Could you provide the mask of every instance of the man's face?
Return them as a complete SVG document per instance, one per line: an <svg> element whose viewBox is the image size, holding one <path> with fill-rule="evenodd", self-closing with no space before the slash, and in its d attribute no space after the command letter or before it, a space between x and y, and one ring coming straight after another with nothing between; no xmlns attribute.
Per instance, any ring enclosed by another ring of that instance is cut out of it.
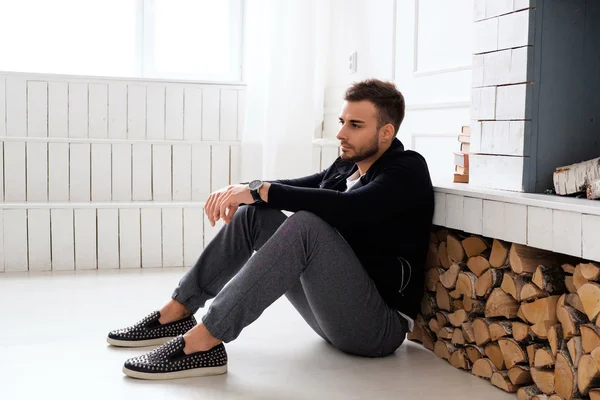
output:
<svg viewBox="0 0 600 400"><path fill-rule="evenodd" d="M373 103L366 101L353 102L345 101L339 118L340 124L340 129L336 137L341 143L341 159L357 163L377 154L380 148L379 137L379 133L377 128L378 122L378 113Z"/></svg>

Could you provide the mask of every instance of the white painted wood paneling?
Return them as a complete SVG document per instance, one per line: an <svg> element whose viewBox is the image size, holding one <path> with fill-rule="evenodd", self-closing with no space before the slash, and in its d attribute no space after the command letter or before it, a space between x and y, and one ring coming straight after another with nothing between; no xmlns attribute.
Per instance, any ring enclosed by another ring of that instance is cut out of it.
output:
<svg viewBox="0 0 600 400"><path fill-rule="evenodd" d="M499 17L498 32L498 49L514 48L524 46L530 44L530 35L529 28L530 12L532 16L534 11L526 10Z"/></svg>
<svg viewBox="0 0 600 400"><path fill-rule="evenodd" d="M484 53L497 50L498 48L498 18L492 18L486 20L475 22L474 26L473 43L474 47L472 52L476 53Z"/></svg>
<svg viewBox="0 0 600 400"><path fill-rule="evenodd" d="M230 171L230 184L239 184L241 180L241 145L232 145L230 148L231 170Z"/></svg>
<svg viewBox="0 0 600 400"><path fill-rule="evenodd" d="M184 265L188 267L194 265L204 247L203 239L204 221L204 212L203 208L189 208L185 207L183 211L184 219L183 225L184 231L184 239L183 243L184 251Z"/></svg>
<svg viewBox="0 0 600 400"><path fill-rule="evenodd" d="M91 189L90 184L90 144L86 143L71 143L70 146L70 200L74 202L86 202L90 201L90 193Z"/></svg>
<svg viewBox="0 0 600 400"><path fill-rule="evenodd" d="M212 176L212 181L211 192L213 192L229 185L229 170L230 166L229 157L229 146L218 144L212 146L212 166L211 170Z"/></svg>
<svg viewBox="0 0 600 400"><path fill-rule="evenodd" d="M526 100L528 91L531 90L531 85L527 84L517 84L519 85L502 86L497 88L496 111L496 118L499 120L516 120L529 119L530 116L526 109Z"/></svg>
<svg viewBox="0 0 600 400"><path fill-rule="evenodd" d="M47 161L48 153L47 143L39 142L30 142L26 144L27 156L27 201L32 202L46 202L48 199L48 159Z"/></svg>
<svg viewBox="0 0 600 400"><path fill-rule="evenodd" d="M525 164L529 162L528 158L507 156L470 154L470 185L476 187L488 188L515 191L523 191L523 172ZM500 175L497 171L501 171Z"/></svg>
<svg viewBox="0 0 600 400"><path fill-rule="evenodd" d="M49 201L55 202L58 201L64 202L69 201L69 143L48 143L49 171L48 181Z"/></svg>
<svg viewBox="0 0 600 400"><path fill-rule="evenodd" d="M173 145L172 152L173 150L173 173L172 180L173 178L172 199L175 201L191 201L192 177L191 179L192 172L191 167L192 163L191 156L191 146L182 144L183 145Z"/></svg>
<svg viewBox="0 0 600 400"><path fill-rule="evenodd" d="M192 201L205 201L208 196L211 192L211 188L210 184L211 180L211 145L195 144L192 147Z"/></svg>
<svg viewBox="0 0 600 400"><path fill-rule="evenodd" d="M4 76L0 76L0 136L6 136L6 122L5 118L6 100L5 102L6 96L6 90L5 92L6 84L5 86L6 79ZM3 264L1 259L0 262L0 271L3 270Z"/></svg>
<svg viewBox="0 0 600 400"><path fill-rule="evenodd" d="M163 256L163 267L179 267L183 266L183 214L181 208L162 208L162 234Z"/></svg>
<svg viewBox="0 0 600 400"><path fill-rule="evenodd" d="M529 121L483 121L481 131L479 152L488 154L509 155L524 156L525 127L529 127Z"/></svg>
<svg viewBox="0 0 600 400"><path fill-rule="evenodd" d="M472 87L482 87L484 84L484 59L485 55L474 55L472 63Z"/></svg>
<svg viewBox="0 0 600 400"><path fill-rule="evenodd" d="M119 240L120 268L124 269L141 267L141 240L140 217L140 210L136 208L128 209L119 209Z"/></svg>
<svg viewBox="0 0 600 400"><path fill-rule="evenodd" d="M48 82L48 137L60 137L64 138L68 137L68 84L65 82Z"/></svg>
<svg viewBox="0 0 600 400"><path fill-rule="evenodd" d="M321 172L321 146L319 145L313 145L312 152L312 159L311 172L313 173L317 173ZM233 154L232 156L232 161L233 159Z"/></svg>
<svg viewBox="0 0 600 400"><path fill-rule="evenodd" d="M68 94L68 117L69 137L76 138L88 138L88 83L70 82L68 86L69 93Z"/></svg>
<svg viewBox="0 0 600 400"><path fill-rule="evenodd" d="M97 222L96 209L74 209L75 245L75 266L76 270L84 270L97 269L96 253L97 249L96 228L96 220Z"/></svg>
<svg viewBox="0 0 600 400"><path fill-rule="evenodd" d="M153 147L153 201L170 201L172 198L172 184L171 180L172 170L171 160L172 161L171 145L155 144Z"/></svg>
<svg viewBox="0 0 600 400"><path fill-rule="evenodd" d="M162 234L161 209L157 208L141 208L141 238L142 260L142 268L158 268L162 267Z"/></svg>
<svg viewBox="0 0 600 400"><path fill-rule="evenodd" d="M131 145L124 143L112 144L112 193L113 201L131 201L132 195L131 150Z"/></svg>
<svg viewBox="0 0 600 400"><path fill-rule="evenodd" d="M505 235L505 205L503 202L499 202L487 200L483 200L483 222L482 220L483 235L489 237L501 239L504 239Z"/></svg>
<svg viewBox="0 0 600 400"><path fill-rule="evenodd" d="M551 209L542 208L538 207L528 206L528 217L527 221L528 227L528 233L527 243L529 246L551 251L553 247L553 235L552 231L553 223L553 213Z"/></svg>
<svg viewBox="0 0 600 400"><path fill-rule="evenodd" d="M511 50L506 50L483 54L485 69L484 67L483 85L486 86L506 84L510 83L511 79L511 67L512 55Z"/></svg>
<svg viewBox="0 0 600 400"><path fill-rule="evenodd" d="M535 0L514 0L514 11L516 11L531 7L531 6L535 6Z"/></svg>
<svg viewBox="0 0 600 400"><path fill-rule="evenodd" d="M132 193L134 201L148 201L152 200L152 146L149 144L143 144L137 143L132 145L133 159L133 193Z"/></svg>
<svg viewBox="0 0 600 400"><path fill-rule="evenodd" d="M464 209L463 196L447 194L446 197L446 226L450 228L459 230L463 230L463 211Z"/></svg>
<svg viewBox="0 0 600 400"><path fill-rule="evenodd" d="M25 142L4 142L4 163L5 176L4 180L5 190L5 202L17 202L26 201L26 171Z"/></svg>
<svg viewBox="0 0 600 400"><path fill-rule="evenodd" d="M489 18L494 17L505 14L513 12L513 0L485 0L485 18Z"/></svg>
<svg viewBox="0 0 600 400"><path fill-rule="evenodd" d="M108 134L111 139L127 139L127 85L123 83L111 82L109 86L108 117Z"/></svg>
<svg viewBox="0 0 600 400"><path fill-rule="evenodd" d="M504 238L502 239L515 243L526 245L527 243L527 206L515 204L505 204Z"/></svg>
<svg viewBox="0 0 600 400"><path fill-rule="evenodd" d="M182 86L168 86L166 90L166 132L165 132L167 140L179 140L184 138L183 134L184 126L184 90Z"/></svg>
<svg viewBox="0 0 600 400"><path fill-rule="evenodd" d="M3 216L4 210L0 208L0 272L4 272L5 270L5 265L4 246L4 223ZM0 77L0 84L2 80ZM0 91L0 95L4 95L1 93Z"/></svg>
<svg viewBox="0 0 600 400"><path fill-rule="evenodd" d="M89 83L89 138L99 138L103 139L108 137L108 84Z"/></svg>
<svg viewBox="0 0 600 400"><path fill-rule="evenodd" d="M246 104L246 94L245 90L238 90L238 98L237 119L238 123L237 132L237 140L241 141L243 137L243 131L245 122Z"/></svg>
<svg viewBox="0 0 600 400"><path fill-rule="evenodd" d="M485 1L475 1L473 2L474 8L474 21L479 21L485 19L485 5L486 5Z"/></svg>
<svg viewBox="0 0 600 400"><path fill-rule="evenodd" d="M522 47L520 48L512 49L510 73L510 83L523 83L532 80L532 76L530 79L528 76L528 64L529 52L532 47Z"/></svg>
<svg viewBox="0 0 600 400"><path fill-rule="evenodd" d="M153 140L165 140L165 111L166 107L165 98L165 93L166 89L164 85L149 85L147 88L147 138Z"/></svg>
<svg viewBox="0 0 600 400"><path fill-rule="evenodd" d="M48 82L48 136L53 137L68 137L69 127L69 85L65 82Z"/></svg>
<svg viewBox="0 0 600 400"><path fill-rule="evenodd" d="M137 84L128 84L127 107L127 139L141 140L146 138L146 86Z"/></svg>
<svg viewBox="0 0 600 400"><path fill-rule="evenodd" d="M221 228L225 225L222 220L217 221L214 227L211 227L210 222L207 217L205 213L204 214L204 247L208 246L209 244L215 237Z"/></svg>
<svg viewBox="0 0 600 400"><path fill-rule="evenodd" d="M4 202L4 143L0 141L0 202ZM0 268L2 267L0 264ZM1 247L0 250L2 250ZM0 221L1 223L1 218Z"/></svg>
<svg viewBox="0 0 600 400"><path fill-rule="evenodd" d="M598 245L598 235L600 231L600 216L590 215L583 214L582 217L582 257L591 260L600 261L600 245Z"/></svg>
<svg viewBox="0 0 600 400"><path fill-rule="evenodd" d="M336 146L324 146L322 149L322 154L321 158L322 162L322 169L326 169L330 167L333 163L339 156L339 148Z"/></svg>
<svg viewBox="0 0 600 400"><path fill-rule="evenodd" d="M474 234L482 234L483 230L482 224L483 218L483 203L482 199L472 198L468 197L464 197L463 220L464 221L463 226L464 231Z"/></svg>
<svg viewBox="0 0 600 400"><path fill-rule="evenodd" d="M112 200L112 187L111 170L112 166L111 155L112 151L110 143L93 143L91 146L91 195L92 201L104 202L108 202Z"/></svg>
<svg viewBox="0 0 600 400"><path fill-rule="evenodd" d="M185 102L184 113L185 117L184 124L184 136L185 140L202 140L202 88L199 86L185 86Z"/></svg>
<svg viewBox="0 0 600 400"><path fill-rule="evenodd" d="M75 247L74 224L73 209L51 209L51 227L52 249L52 270L56 271L67 270L75 270Z"/></svg>
<svg viewBox="0 0 600 400"><path fill-rule="evenodd" d="M238 125L237 116L238 111L237 98L237 90L233 89L221 89L220 96L220 140L234 141L237 140L237 129Z"/></svg>
<svg viewBox="0 0 600 400"><path fill-rule="evenodd" d="M97 261L98 269L119 269L119 232L118 209L114 208L101 208L97 210Z"/></svg>
<svg viewBox="0 0 600 400"><path fill-rule="evenodd" d="M203 88L202 109L202 140L219 140L219 120L220 106L219 89L215 87L207 87L209 86Z"/></svg>
<svg viewBox="0 0 600 400"><path fill-rule="evenodd" d="M497 87L485 87L480 89L475 89L480 91L480 96L479 112L478 119L487 120L496 119L496 93Z"/></svg>
<svg viewBox="0 0 600 400"><path fill-rule="evenodd" d="M50 216L50 209L27 209L28 235L29 267L29 271L48 271L52 270L51 259Z"/></svg>
<svg viewBox="0 0 600 400"><path fill-rule="evenodd" d="M438 193L434 193L435 206L433 220L433 224L440 226L445 226L446 222L446 194L442 193Z"/></svg>
<svg viewBox="0 0 600 400"><path fill-rule="evenodd" d="M27 128L29 137L48 137L48 89L47 82L29 81L27 84Z"/></svg>
<svg viewBox="0 0 600 400"><path fill-rule="evenodd" d="M582 218L580 213L570 212L558 210L553 210L553 222L552 226L553 240L552 250L556 252L572 255L577 257L581 257L582 251Z"/></svg>
<svg viewBox="0 0 600 400"><path fill-rule="evenodd" d="M3 214L4 260L4 269L6 272L15 271L28 271L28 256L27 252L28 246L27 223L27 218L26 214L27 210L23 209L4 209Z"/></svg>
<svg viewBox="0 0 600 400"><path fill-rule="evenodd" d="M26 127L27 123L26 111L27 103L26 97L27 93L26 88L26 79L16 76L8 76L6 79L5 89L6 93L6 112L5 116L6 120L6 135L9 137L23 137L27 136L27 131Z"/></svg>

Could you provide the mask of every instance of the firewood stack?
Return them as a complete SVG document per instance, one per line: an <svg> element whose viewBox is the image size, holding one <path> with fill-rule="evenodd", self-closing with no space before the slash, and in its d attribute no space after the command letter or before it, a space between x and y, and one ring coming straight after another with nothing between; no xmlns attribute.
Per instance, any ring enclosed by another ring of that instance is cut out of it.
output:
<svg viewBox="0 0 600 400"><path fill-rule="evenodd" d="M425 283L426 291L414 329L408 336L409 340L419 342L455 367L469 371L474 375L490 380L492 385L517 394L518 399L600 399L600 264L573 261L562 255L520 245L450 231L443 229L431 234L431 243L427 260Z"/></svg>

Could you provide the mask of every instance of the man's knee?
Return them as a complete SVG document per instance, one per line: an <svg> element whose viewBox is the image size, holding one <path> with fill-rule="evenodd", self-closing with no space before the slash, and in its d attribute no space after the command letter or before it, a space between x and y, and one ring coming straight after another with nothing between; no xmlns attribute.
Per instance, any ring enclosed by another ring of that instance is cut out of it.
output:
<svg viewBox="0 0 600 400"><path fill-rule="evenodd" d="M305 223L311 226L322 224L328 224L324 220L312 212L302 210L295 213L288 219L297 223Z"/></svg>

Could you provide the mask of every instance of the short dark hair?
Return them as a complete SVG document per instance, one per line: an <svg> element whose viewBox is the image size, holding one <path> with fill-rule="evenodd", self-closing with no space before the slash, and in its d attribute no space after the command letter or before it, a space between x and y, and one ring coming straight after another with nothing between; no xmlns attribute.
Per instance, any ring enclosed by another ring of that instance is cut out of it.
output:
<svg viewBox="0 0 600 400"><path fill-rule="evenodd" d="M369 79L353 83L347 90L345 94L344 100L354 102L366 100L372 102L378 112L378 124L377 129L389 123L393 124L396 136L404 118L405 112L405 101L402 94L395 86L392 82L387 82L376 79Z"/></svg>

